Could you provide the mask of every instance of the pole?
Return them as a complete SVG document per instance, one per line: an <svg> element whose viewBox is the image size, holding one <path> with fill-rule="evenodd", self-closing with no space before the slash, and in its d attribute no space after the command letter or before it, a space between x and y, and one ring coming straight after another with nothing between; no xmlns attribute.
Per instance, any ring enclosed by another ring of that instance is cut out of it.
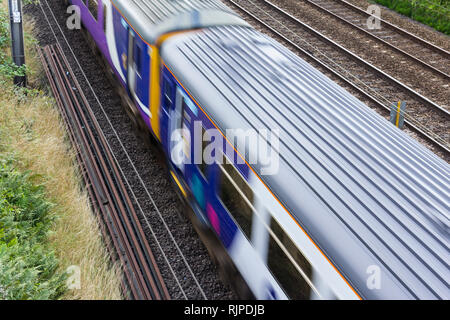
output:
<svg viewBox="0 0 450 320"><path fill-rule="evenodd" d="M17 66L21 66L25 64L24 41L23 35L22 14L22 7L21 0L8 0L9 4L10 18L10 24L12 44L11 48L12 52L12 57L13 61ZM16 76L14 79L14 84L19 86L26 87L26 76Z"/></svg>

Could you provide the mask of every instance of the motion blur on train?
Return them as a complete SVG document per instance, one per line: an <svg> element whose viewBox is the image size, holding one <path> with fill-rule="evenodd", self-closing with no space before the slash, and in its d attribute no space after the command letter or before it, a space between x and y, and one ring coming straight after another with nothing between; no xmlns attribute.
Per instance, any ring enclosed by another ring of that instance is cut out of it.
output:
<svg viewBox="0 0 450 320"><path fill-rule="evenodd" d="M185 205L186 210L214 260L218 263L224 276L242 298L271 299L449 299L449 165L373 111L367 106L278 42L255 30L237 14L218 0L71 0L70 4L79 6L83 27L113 74L127 110L137 123L143 123L164 152L169 176ZM213 161L202 160L209 152Z"/></svg>

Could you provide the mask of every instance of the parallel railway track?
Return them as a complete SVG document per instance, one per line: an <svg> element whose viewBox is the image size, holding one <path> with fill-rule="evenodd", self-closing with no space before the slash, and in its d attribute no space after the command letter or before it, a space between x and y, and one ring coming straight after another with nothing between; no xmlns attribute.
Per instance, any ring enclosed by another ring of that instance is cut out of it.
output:
<svg viewBox="0 0 450 320"><path fill-rule="evenodd" d="M326 14L331 16L356 29L373 39L400 53L415 63L429 70L442 77L443 80L449 81L450 65L450 52L418 37L380 18L380 29L369 30L367 26L367 19L372 16L360 8L343 0L301 0Z"/></svg>
<svg viewBox="0 0 450 320"><path fill-rule="evenodd" d="M141 300L168 300L170 297L155 260L138 219L130 198L124 185L116 163L97 123L93 121L94 116L85 96L59 45L46 47L39 51L40 57L51 88L64 119L69 133L70 139L77 152L77 156L92 204L98 214L99 218L103 223L101 228L105 239L110 239L109 245L112 255L118 258L123 268L124 276L123 289L125 297Z"/></svg>
<svg viewBox="0 0 450 320"><path fill-rule="evenodd" d="M392 104L398 101L405 101L407 105L407 111L405 115L405 122L408 127L430 142L432 146L442 152L445 160L449 161L450 147L450 134L448 128L450 117L449 111L430 100L366 61L351 52L284 10L267 0L228 0L227 3L243 14L251 22L262 27L262 31L274 36L306 57L338 79L339 83L354 90L364 98L371 102L377 110L387 116Z"/></svg>

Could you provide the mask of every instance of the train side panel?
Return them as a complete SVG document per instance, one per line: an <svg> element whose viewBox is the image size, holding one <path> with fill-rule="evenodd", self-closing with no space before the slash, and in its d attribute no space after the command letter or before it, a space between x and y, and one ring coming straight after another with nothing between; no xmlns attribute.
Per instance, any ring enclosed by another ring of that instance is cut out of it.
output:
<svg viewBox="0 0 450 320"><path fill-rule="evenodd" d="M184 192L199 220L204 222L218 237L257 299L336 299L358 299L353 290L328 262L305 232L299 232L299 227L288 214L247 163L242 164L238 160L239 156L234 148L231 157L228 151L229 144L212 121L190 95L168 67L164 65L162 73L162 90L161 133L163 148L175 172L186 188ZM199 133L207 145L212 142L230 159L232 163L202 165L194 164L206 160L198 153L206 150L207 146L193 147L198 141ZM206 138L208 129L216 129L214 137ZM177 148L176 141L182 141L182 146ZM232 203L231 199L239 199L239 203ZM178 136L175 129L181 129ZM202 124L199 129L195 122Z"/></svg>
<svg viewBox="0 0 450 320"><path fill-rule="evenodd" d="M261 299L287 299L288 297L273 276L267 265L267 252L261 251L254 243L261 233L252 234L252 222L248 218L237 213L230 201L224 200L223 192L234 192L223 170L232 170L234 175L239 178L250 189L255 177L249 167L245 164L219 164L215 162L211 164L196 164L204 159L197 153L203 151L203 146L194 146L198 142L194 137L200 135L206 137L210 129L215 129L214 125L206 115L195 103L183 87L165 66L162 71L162 107L160 115L161 133L161 142L172 169L184 188L183 192L199 221L212 230L221 242L256 298ZM221 150L223 154L227 153L226 148L227 142L222 136L210 137L210 140L222 146ZM255 226L258 217L250 217ZM233 151L234 163L238 157L237 153ZM175 131L180 128L181 139ZM177 147L177 141L181 141L182 145ZM262 233L268 234L265 228ZM310 292L306 298L310 298Z"/></svg>

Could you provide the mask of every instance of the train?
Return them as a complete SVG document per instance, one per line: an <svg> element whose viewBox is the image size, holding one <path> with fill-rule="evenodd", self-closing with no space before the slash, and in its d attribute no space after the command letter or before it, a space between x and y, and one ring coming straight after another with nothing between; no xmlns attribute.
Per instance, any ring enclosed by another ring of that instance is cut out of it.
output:
<svg viewBox="0 0 450 320"><path fill-rule="evenodd" d="M116 81L128 113L148 131L163 151L169 176L210 253L240 297L268 300L352 299L449 299L449 165L283 45L252 27L245 20L219 0L69 0L69 4L78 6L83 27Z"/></svg>

